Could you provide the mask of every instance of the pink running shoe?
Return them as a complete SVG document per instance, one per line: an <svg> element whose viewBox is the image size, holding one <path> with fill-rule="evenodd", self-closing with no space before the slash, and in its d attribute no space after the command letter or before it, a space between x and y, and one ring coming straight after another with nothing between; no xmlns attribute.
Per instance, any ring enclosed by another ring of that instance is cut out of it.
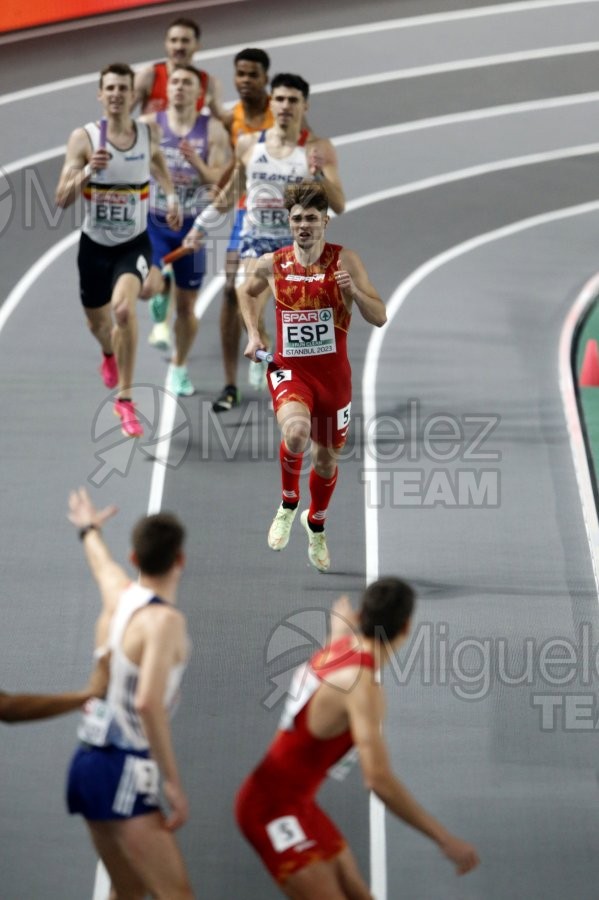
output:
<svg viewBox="0 0 599 900"><path fill-rule="evenodd" d="M143 428L137 417L132 400L122 400L116 399L114 405L114 413L121 418L121 432L127 437L139 437L143 436Z"/></svg>
<svg viewBox="0 0 599 900"><path fill-rule="evenodd" d="M108 356L103 353L103 360L100 369L101 376L105 385L108 389L112 389L117 386L119 377L116 359L115 355Z"/></svg>

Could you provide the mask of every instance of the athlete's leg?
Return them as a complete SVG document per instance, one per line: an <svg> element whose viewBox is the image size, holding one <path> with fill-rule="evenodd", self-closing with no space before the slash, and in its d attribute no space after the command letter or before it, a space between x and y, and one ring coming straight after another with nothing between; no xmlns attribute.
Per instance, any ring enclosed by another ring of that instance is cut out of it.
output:
<svg viewBox="0 0 599 900"><path fill-rule="evenodd" d="M345 891L337 868L332 860L314 862L289 876L280 887L283 893L292 900L347 900L352 896Z"/></svg>
<svg viewBox="0 0 599 900"><path fill-rule="evenodd" d="M145 300L150 298L154 295L160 293L164 290L164 278L158 266L154 264L150 267L149 273L142 286L139 296L140 299Z"/></svg>
<svg viewBox="0 0 599 900"><path fill-rule="evenodd" d="M193 893L182 856L173 834L165 828L162 815L156 812L110 823L124 857L155 900L193 900Z"/></svg>
<svg viewBox="0 0 599 900"><path fill-rule="evenodd" d="M137 345L137 327L136 304L140 289L140 281L138 277L130 273L125 273L118 278L114 288L111 302L114 315L115 322L112 334L113 345L119 372L119 396L131 398L131 387L133 379Z"/></svg>
<svg viewBox="0 0 599 900"><path fill-rule="evenodd" d="M324 523L328 507L337 482L337 460L339 451L312 442L312 465L309 483L311 501L308 518L310 524L324 527Z"/></svg>
<svg viewBox="0 0 599 900"><path fill-rule="evenodd" d="M88 326L92 334L100 344L103 352L109 354L113 352L112 343L112 331L113 325L110 302L99 308L84 307L84 311L86 316Z"/></svg>
<svg viewBox="0 0 599 900"><path fill-rule="evenodd" d="M176 305L176 318L174 327L175 335L175 351L172 362L177 366L185 366L187 358L196 336L198 328L198 322L196 318L194 308L198 292L194 289L187 289L176 287L175 291Z"/></svg>
<svg viewBox="0 0 599 900"><path fill-rule="evenodd" d="M226 385L237 385L237 372L242 325L235 284L239 263L239 252L228 250L226 254L225 273L225 283L220 318L220 328L223 365Z"/></svg>
<svg viewBox="0 0 599 900"><path fill-rule="evenodd" d="M121 847L115 832L113 821L86 821L95 847L111 879L111 900L143 900L147 892L147 888L128 860Z"/></svg>
<svg viewBox="0 0 599 900"><path fill-rule="evenodd" d="M288 450L295 454L300 454L305 451L310 440L311 426L311 415L307 405L294 400L283 404L277 411L277 421L282 433L282 438Z"/></svg>
<svg viewBox="0 0 599 900"><path fill-rule="evenodd" d="M282 501L271 524L267 539L269 547L276 551L284 550L288 543L291 529L297 510L300 494L300 477L302 468L304 451L310 439L311 418L307 406L297 401L290 401L280 406L277 412L277 420L282 433L279 455L281 471L281 479Z"/></svg>
<svg viewBox="0 0 599 900"><path fill-rule="evenodd" d="M364 880L360 872L355 858L349 847L345 847L332 861L337 869L339 879L347 897L350 900L374 900L367 884Z"/></svg>

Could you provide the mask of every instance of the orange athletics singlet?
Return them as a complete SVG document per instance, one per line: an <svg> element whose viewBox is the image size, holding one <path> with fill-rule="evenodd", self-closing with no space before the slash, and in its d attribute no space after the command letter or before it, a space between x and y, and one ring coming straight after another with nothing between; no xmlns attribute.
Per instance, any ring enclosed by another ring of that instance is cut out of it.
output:
<svg viewBox="0 0 599 900"><path fill-rule="evenodd" d="M259 132L271 128L274 124L274 118L270 106L270 99L264 111L261 121L255 126L250 126L246 120L242 101L238 101L233 108L233 118L230 130L230 138L234 148L239 137L244 134L249 134Z"/></svg>

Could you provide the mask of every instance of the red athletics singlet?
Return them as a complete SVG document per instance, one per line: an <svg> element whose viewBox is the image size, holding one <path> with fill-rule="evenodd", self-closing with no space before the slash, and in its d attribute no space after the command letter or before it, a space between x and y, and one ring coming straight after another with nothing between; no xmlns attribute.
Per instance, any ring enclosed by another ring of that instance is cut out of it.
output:
<svg viewBox="0 0 599 900"><path fill-rule="evenodd" d="M374 656L353 646L354 636L348 636L340 639L316 654L295 672L280 725L280 729L262 761L241 787L236 800L236 815L239 826L247 839L252 844L275 879L281 883L291 874L317 860L331 859L345 847L345 840L336 827L315 802L315 794L328 773L339 779L337 763L352 750L353 741L350 729L330 739L318 739L308 729L307 721L310 702L321 682L329 673L351 666L375 669Z"/></svg>
<svg viewBox="0 0 599 900"><path fill-rule="evenodd" d="M154 63L154 79L151 92L143 107L142 112L147 113L162 111L166 109L167 105L167 93L168 71L166 61ZM199 112L204 107L207 88L208 88L209 76L207 72L200 70L200 76L201 92L196 107Z"/></svg>
<svg viewBox="0 0 599 900"><path fill-rule="evenodd" d="M297 262L293 246L285 247L273 254L273 272L275 295L277 350L269 371L269 383L276 411L286 402L295 400L304 403L313 413L312 437L319 444L338 448L343 446L350 420L351 408L351 370L347 354L347 335L351 318L334 277L342 246L326 243L318 262L306 268Z"/></svg>

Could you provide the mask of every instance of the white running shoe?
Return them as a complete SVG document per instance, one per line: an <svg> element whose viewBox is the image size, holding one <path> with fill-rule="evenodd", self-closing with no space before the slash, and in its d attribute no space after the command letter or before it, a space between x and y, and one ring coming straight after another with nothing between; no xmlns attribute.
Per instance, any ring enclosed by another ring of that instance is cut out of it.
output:
<svg viewBox="0 0 599 900"><path fill-rule="evenodd" d="M308 510L304 510L301 515L300 520L308 536L308 554L310 562L313 566L321 572L327 572L330 567L330 557L326 541L325 532L315 532L309 527L308 518Z"/></svg>
<svg viewBox="0 0 599 900"><path fill-rule="evenodd" d="M285 508L280 505L274 518L268 533L268 545L272 550L279 551L284 549L288 543L292 525L297 512L297 507L294 509Z"/></svg>
<svg viewBox="0 0 599 900"><path fill-rule="evenodd" d="M168 324L165 322L156 323L152 329L148 338L148 342L156 349L166 351L170 349L171 345L171 338Z"/></svg>

